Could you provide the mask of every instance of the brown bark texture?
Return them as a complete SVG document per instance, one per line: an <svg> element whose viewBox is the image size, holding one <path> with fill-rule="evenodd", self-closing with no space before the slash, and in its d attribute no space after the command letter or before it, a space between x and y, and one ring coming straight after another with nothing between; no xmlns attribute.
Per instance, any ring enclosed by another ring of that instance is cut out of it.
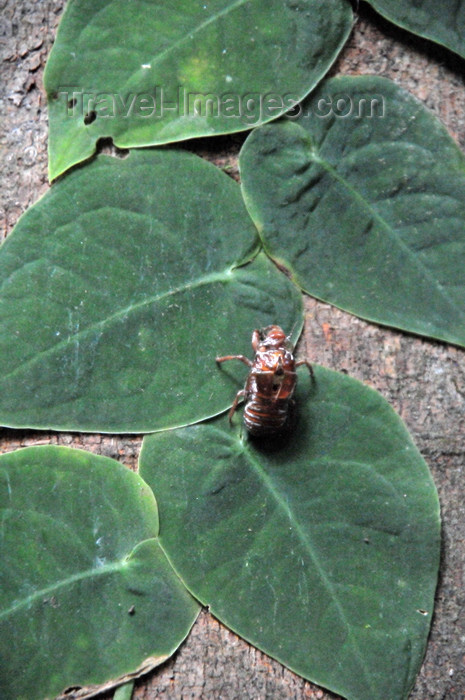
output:
<svg viewBox="0 0 465 700"><path fill-rule="evenodd" d="M305 332L298 349L299 356L349 374L378 389L402 417L431 470L440 495L443 523L441 572L436 599L436 610L424 663L410 699L415 700L465 699L465 522L464 451L465 415L465 352L461 349L370 324L305 296L306 319ZM0 0L0 96L2 165L0 195L0 241L7 236L22 213L47 190L47 105L42 81L44 65L51 48L63 6L64 0ZM187 640L171 660L137 683L134 696L138 700L219 698L226 700L245 698L252 700L319 698L325 700L337 697L302 679L246 643L213 618L207 611L203 611ZM385 21L362 2L351 36L331 74L375 74L390 78L422 100L445 125L461 147L465 150L465 61L426 40L419 39ZM31 445L49 443L78 447L114 458L135 469L142 439L138 437L42 432L0 429L0 453ZM245 135L188 142L187 147L217 164L238 179L237 156Z"/></svg>

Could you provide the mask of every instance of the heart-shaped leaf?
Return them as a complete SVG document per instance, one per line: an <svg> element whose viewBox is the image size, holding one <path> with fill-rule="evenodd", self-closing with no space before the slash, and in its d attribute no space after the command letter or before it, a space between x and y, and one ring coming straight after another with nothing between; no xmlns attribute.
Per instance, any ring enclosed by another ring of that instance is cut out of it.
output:
<svg viewBox="0 0 465 700"><path fill-rule="evenodd" d="M435 0L388 0L367 0L371 5L381 14L392 22L414 33L432 40L465 57L465 0L443 0L439 3Z"/></svg>
<svg viewBox="0 0 465 700"><path fill-rule="evenodd" d="M316 366L314 382L305 375L299 377L298 422L288 440L262 443L240 435L240 428L232 429L225 419L144 438L140 462L142 475L156 490L160 505L160 539L165 552L190 591L234 631L296 672L352 700L400 700L407 697L423 656L432 614L439 559L440 526L437 494L427 467L398 416L378 393L346 376Z"/></svg>
<svg viewBox="0 0 465 700"><path fill-rule="evenodd" d="M268 254L290 268L296 281L309 293L366 319L461 345L465 343L465 158L439 122L414 98L390 81L371 76L335 78L322 85L310 100L303 104L301 114L295 121L286 120L255 130L246 141L240 159L244 194L248 208L262 236Z"/></svg>
<svg viewBox="0 0 465 700"><path fill-rule="evenodd" d="M125 161L104 156L60 181L23 216L0 250L0 424L9 426L116 432L147 432L190 423L226 410L230 396L230 372L217 371L215 356L230 351L249 352L249 328L276 322L299 333L303 320L301 295L295 286L261 254L250 265L240 266L256 253L258 237L242 201L239 186L216 168L188 152L161 150L133 152Z"/></svg>
<svg viewBox="0 0 465 700"><path fill-rule="evenodd" d="M94 153L96 141L101 137L111 137L116 145L123 147L147 146L198 137L242 131L277 117L310 92L327 71L345 42L352 26L352 11L348 0L220 0L171 2L148 0L75 0L67 5L44 76L49 106L49 170L51 179Z"/></svg>
<svg viewBox="0 0 465 700"><path fill-rule="evenodd" d="M66 687L101 683L135 671L142 665L147 670L168 658L187 635L199 609L172 569L158 542L158 511L152 492L139 476L110 459L63 447L44 446L30 448L0 456L0 501L2 528L0 563L0 656L1 660L0 693L2 700L33 700L54 696Z"/></svg>

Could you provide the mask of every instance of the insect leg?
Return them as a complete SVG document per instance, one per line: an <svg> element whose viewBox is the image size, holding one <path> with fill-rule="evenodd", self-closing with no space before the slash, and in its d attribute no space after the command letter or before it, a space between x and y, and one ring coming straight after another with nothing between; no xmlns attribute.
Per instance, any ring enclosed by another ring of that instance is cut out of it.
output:
<svg viewBox="0 0 465 700"><path fill-rule="evenodd" d="M255 329L252 334L252 340L251 342L254 352L256 352L260 343L261 337L260 331L257 329Z"/></svg>
<svg viewBox="0 0 465 700"><path fill-rule="evenodd" d="M247 358L243 355L229 355L227 356L221 357L217 357L215 358L217 363L222 363L222 362L231 360L235 359L239 360L245 364L249 367L253 365L252 361Z"/></svg>
<svg viewBox="0 0 465 700"><path fill-rule="evenodd" d="M229 421L231 423L239 402L245 395L245 390L241 390L237 392L237 393L228 415Z"/></svg>
<svg viewBox="0 0 465 700"><path fill-rule="evenodd" d="M298 361L295 366L296 368L303 365L307 366L307 367L312 378L313 380L314 378L314 372L312 366L308 360L301 360L303 361Z"/></svg>

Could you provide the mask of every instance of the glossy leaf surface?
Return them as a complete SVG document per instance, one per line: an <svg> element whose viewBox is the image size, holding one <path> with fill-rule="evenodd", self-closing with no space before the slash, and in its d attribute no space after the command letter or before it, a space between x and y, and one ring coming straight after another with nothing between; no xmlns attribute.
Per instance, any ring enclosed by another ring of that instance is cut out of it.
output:
<svg viewBox="0 0 465 700"><path fill-rule="evenodd" d="M390 81L370 76L336 78L322 85L310 100L304 103L301 116L293 122L287 120L255 130L246 141L241 154L241 171L246 202L253 219L261 232L267 252L291 270L295 280L310 294L369 320L458 344L465 345L465 158L439 122L414 98Z"/></svg>
<svg viewBox="0 0 465 700"><path fill-rule="evenodd" d="M49 172L52 180L71 166L93 155L98 137L111 137L119 147L133 147L167 143L197 137L242 131L277 117L308 93L324 75L342 47L351 29L352 11L348 0L207 0L179 0L175 3L165 0L76 0L67 4L47 66L44 80L48 97L50 130L49 149Z"/></svg>
<svg viewBox="0 0 465 700"><path fill-rule="evenodd" d="M142 479L113 460L62 447L43 446L26 449L0 456L0 502L2 525L0 564L0 656L1 660L0 695L3 700L34 700L54 696L66 687L100 683L136 670L141 664L156 665L172 654L186 636L198 612L198 607L172 569L158 542L158 511L152 492Z"/></svg>
<svg viewBox="0 0 465 700"><path fill-rule="evenodd" d="M465 0L443 0L439 3L434 0L380 0L367 0L371 5L381 14L394 23L414 33L432 40L445 46L465 58Z"/></svg>
<svg viewBox="0 0 465 700"><path fill-rule="evenodd" d="M252 328L276 322L299 333L302 323L302 300L297 288L262 255L242 267L257 251L256 231L244 207L238 185L212 165L189 153L162 150L134 152L125 160L103 156L59 182L23 216L0 250L0 424L12 426L114 432L145 432L187 424L224 411L231 400L231 377L237 369L220 370L215 363L215 355L231 352L249 353Z"/></svg>
<svg viewBox="0 0 465 700"><path fill-rule="evenodd" d="M240 635L299 674L353 700L399 700L408 696L423 656L432 614L439 559L440 529L438 499L429 471L399 417L379 394L347 376L315 366L315 381L299 370L298 417L293 433L284 442L266 440L262 443L240 435L239 415L232 430L225 417L206 424L145 437L140 460L142 477L156 489L160 505L160 538L165 552L190 591L220 619Z"/></svg>

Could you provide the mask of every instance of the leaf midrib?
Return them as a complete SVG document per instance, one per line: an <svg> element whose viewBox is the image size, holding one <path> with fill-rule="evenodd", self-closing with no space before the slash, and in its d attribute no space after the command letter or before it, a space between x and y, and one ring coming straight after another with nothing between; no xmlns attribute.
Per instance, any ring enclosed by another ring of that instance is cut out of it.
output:
<svg viewBox="0 0 465 700"><path fill-rule="evenodd" d="M220 18L227 15L231 12L244 5L251 2L251 0L237 0L219 12L212 15L192 29L186 34L180 37L166 48L152 58L150 59L151 71L158 64L168 55L188 40L192 38L206 27L216 21ZM128 87L133 80L135 75L139 73L141 69L137 69L137 71L129 75L124 85L123 89Z"/></svg>
<svg viewBox="0 0 465 700"><path fill-rule="evenodd" d="M202 31L206 27L216 21L220 18L227 15L231 12L235 11L238 8L251 2L251 0L235 0L235 1L222 10L212 15L199 24L186 34L178 39L166 49L156 56L155 61L158 62L161 57L170 52L195 35Z"/></svg>
<svg viewBox="0 0 465 700"><path fill-rule="evenodd" d="M71 575L66 578L40 589L29 595L0 612L0 622L9 616L14 614L24 608L30 606L38 600L43 601L47 596L56 592L79 581L109 573L117 572L121 570L127 565L128 557L123 558L125 559L119 561L93 568Z"/></svg>
<svg viewBox="0 0 465 700"><path fill-rule="evenodd" d="M455 304L454 300L450 297L446 290L433 275L428 267L424 265L418 256L415 256L411 249L404 241L395 228L390 225L381 215L370 201L365 198L359 190L355 189L349 181L338 173L338 171L314 149L310 147L309 150L310 160L322 166L330 176L345 187L355 200L359 202L388 233L398 247L406 252L414 267L419 271L420 275L426 279L436 288L439 295L453 310L460 317L465 318L465 311ZM305 141L308 141L308 134L300 125L296 125L305 135Z"/></svg>
<svg viewBox="0 0 465 700"><path fill-rule="evenodd" d="M180 46L187 40L191 38L200 32L206 27L221 17L225 16L239 7L251 2L251 0L236 0L234 2L219 12L210 16L202 22L193 28L186 34L180 37L166 48L152 58L150 59L151 63L151 69L167 55ZM134 77L141 69L137 69L137 71L130 74L121 88L121 91L128 87ZM106 7L94 14L93 19L103 11ZM50 96L51 90L47 84L48 93ZM88 25L87 23L83 29L88 29Z"/></svg>
<svg viewBox="0 0 465 700"><path fill-rule="evenodd" d="M344 609L337 595L334 587L328 577L324 568L314 550L313 544L310 538L303 530L298 520L293 514L289 505L282 497L270 478L254 455L248 448L246 443L242 443L242 447L245 454L257 474L261 480L268 489L280 508L293 524L294 529L304 548L313 563L323 585L334 604L341 620L348 632L348 636L352 642L352 647L363 671L367 685L372 689L374 697L376 694L376 689L372 687L370 674L368 666L364 659L356 640L352 633L352 627L349 623L345 614Z"/></svg>
<svg viewBox="0 0 465 700"><path fill-rule="evenodd" d="M102 319L49 347L25 361L19 364L16 368L9 372L2 375L2 381L12 378L26 369L32 366L41 359L59 350L64 347L81 339L99 328L139 309L161 301L171 296L182 293L190 289L195 289L199 287L217 282L221 282L225 283L232 278L232 273L236 266L233 265L220 272L217 272L204 275L183 285L147 298L134 304L131 304Z"/></svg>

